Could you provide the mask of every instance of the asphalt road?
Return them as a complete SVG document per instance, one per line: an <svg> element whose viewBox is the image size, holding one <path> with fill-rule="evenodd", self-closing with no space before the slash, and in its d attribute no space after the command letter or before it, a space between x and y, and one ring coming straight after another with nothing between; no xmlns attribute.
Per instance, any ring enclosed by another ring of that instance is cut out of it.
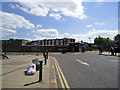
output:
<svg viewBox="0 0 120 90"><path fill-rule="evenodd" d="M59 64L70 87L71 88L118 88L118 57L113 56L97 55L98 52L86 52L84 53L75 53L59 54L52 54L52 56L53 56L57 59Z"/></svg>

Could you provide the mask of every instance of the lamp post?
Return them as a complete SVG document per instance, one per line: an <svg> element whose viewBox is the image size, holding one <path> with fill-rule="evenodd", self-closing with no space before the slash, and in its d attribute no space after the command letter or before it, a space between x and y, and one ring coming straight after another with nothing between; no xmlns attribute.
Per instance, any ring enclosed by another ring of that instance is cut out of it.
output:
<svg viewBox="0 0 120 90"><path fill-rule="evenodd" d="M89 43L91 43L91 38L89 38Z"/></svg>

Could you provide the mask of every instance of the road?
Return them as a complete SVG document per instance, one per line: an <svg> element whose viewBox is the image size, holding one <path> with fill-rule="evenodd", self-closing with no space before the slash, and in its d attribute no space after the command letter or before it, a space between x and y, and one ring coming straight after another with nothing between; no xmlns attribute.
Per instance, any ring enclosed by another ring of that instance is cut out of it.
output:
<svg viewBox="0 0 120 90"><path fill-rule="evenodd" d="M84 53L75 53L59 54L53 54L50 56L54 56L57 60L62 71L63 72L66 79L71 89L72 88L118 88L118 57L113 56L97 55L98 52L86 52Z"/></svg>

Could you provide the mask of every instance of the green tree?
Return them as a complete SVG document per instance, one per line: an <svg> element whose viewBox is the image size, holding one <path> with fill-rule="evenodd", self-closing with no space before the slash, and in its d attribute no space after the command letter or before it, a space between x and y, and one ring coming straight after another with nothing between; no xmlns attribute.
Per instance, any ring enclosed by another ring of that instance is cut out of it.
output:
<svg viewBox="0 0 120 90"><path fill-rule="evenodd" d="M116 44L119 48L120 46L120 34L117 34L114 38L115 46Z"/></svg>
<svg viewBox="0 0 120 90"><path fill-rule="evenodd" d="M15 40L12 38L8 39L11 40Z"/></svg>
<svg viewBox="0 0 120 90"><path fill-rule="evenodd" d="M113 46L113 40L112 40L108 38L104 38L99 36L100 37L96 37L94 40L94 42L97 46L98 47L110 48L111 46L112 44Z"/></svg>

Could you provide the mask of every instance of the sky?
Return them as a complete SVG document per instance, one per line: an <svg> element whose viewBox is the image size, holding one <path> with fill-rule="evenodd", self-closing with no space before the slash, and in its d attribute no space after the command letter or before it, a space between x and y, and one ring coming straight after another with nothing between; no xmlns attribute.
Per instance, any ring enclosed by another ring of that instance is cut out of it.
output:
<svg viewBox="0 0 120 90"><path fill-rule="evenodd" d="M72 0L69 2L58 2L58 0L54 0L57 2L33 2L24 2L20 2L20 0L17 0L17 2L2 2L2 8L0 11L0 13L2 17L2 26L1 24L2 36L1 34L2 39L16 38L20 39L35 40L45 39L62 38L66 37L67 38L72 38L76 39L76 41L93 42L95 38L99 36L107 38L108 37L113 40L114 36L118 33L118 2L102 2L102 0L98 0L98 2L83 2L80 0Z"/></svg>

